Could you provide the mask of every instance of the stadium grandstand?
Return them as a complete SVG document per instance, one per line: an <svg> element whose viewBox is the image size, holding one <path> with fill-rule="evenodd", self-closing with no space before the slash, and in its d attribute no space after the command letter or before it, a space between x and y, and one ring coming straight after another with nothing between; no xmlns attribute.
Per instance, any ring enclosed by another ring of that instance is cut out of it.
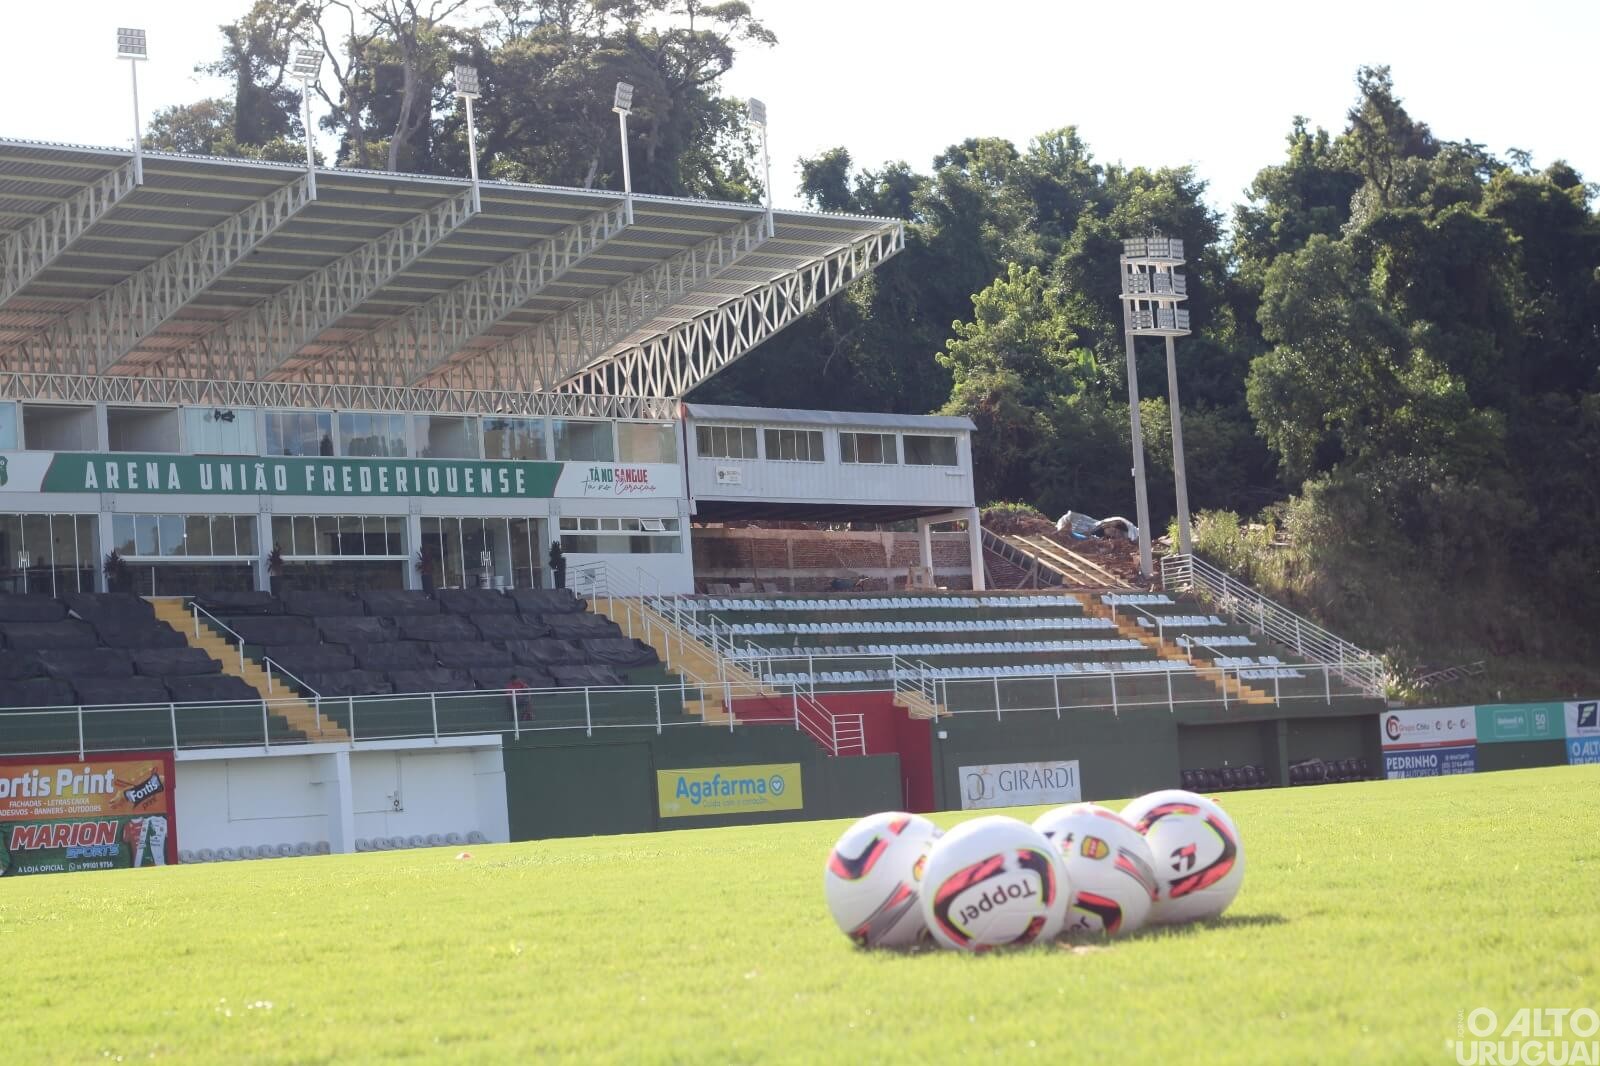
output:
<svg viewBox="0 0 1600 1066"><path fill-rule="evenodd" d="M1311 760L1353 777L1375 762L1383 669L1372 657L1186 555L1166 559L1159 590L1134 590L1064 547L995 538L980 529L967 419L685 404L691 389L903 248L900 222L730 203L247 161L0 140L0 758L88 762L161 752L175 785L176 848L189 861L851 814L902 804L918 810L1016 800L970 793L975 767L1070 761L1079 799L1211 779L1223 788L1300 784ZM916 530L910 554L880 547L871 570L786 547L779 581L696 575L695 536L718 542L721 524L746 521L903 524ZM655 788L664 773L761 767L777 783L762 803L681 807ZM1026 591L989 590L984 575L999 557L1047 580Z"/></svg>

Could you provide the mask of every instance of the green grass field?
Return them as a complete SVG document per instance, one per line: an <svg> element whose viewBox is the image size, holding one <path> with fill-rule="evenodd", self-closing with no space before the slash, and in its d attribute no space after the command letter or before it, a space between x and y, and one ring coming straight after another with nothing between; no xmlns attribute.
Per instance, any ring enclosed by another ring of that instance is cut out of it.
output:
<svg viewBox="0 0 1600 1066"><path fill-rule="evenodd" d="M542 1057L621 1062L938 1061L999 1053L1008 1062L1451 1061L1459 1014L1486 1005L1504 1017L1518 1007L1600 1008L1600 770L1576 767L1427 780L1301 788L1222 796L1243 836L1248 865L1242 894L1221 921L1077 949L1055 946L977 957L945 953L899 956L856 951L833 926L822 903L821 865L842 821L476 847L463 862L453 849L13 879L0 882L4 1061L374 1061L446 1058L496 1062Z"/></svg>

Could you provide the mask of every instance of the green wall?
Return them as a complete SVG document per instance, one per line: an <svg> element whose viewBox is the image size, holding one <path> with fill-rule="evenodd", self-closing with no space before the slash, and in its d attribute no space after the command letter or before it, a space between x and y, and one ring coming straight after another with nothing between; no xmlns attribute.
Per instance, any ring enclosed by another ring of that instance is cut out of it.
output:
<svg viewBox="0 0 1600 1066"><path fill-rule="evenodd" d="M849 817L902 807L899 757L893 754L851 758L830 758L806 735L782 725L745 727L735 732L699 725L668 728L661 735L632 729L592 738L565 730L507 738L503 753L512 840ZM656 771L694 767L720 767L791 762L800 764L804 805L802 810L659 819L656 807Z"/></svg>

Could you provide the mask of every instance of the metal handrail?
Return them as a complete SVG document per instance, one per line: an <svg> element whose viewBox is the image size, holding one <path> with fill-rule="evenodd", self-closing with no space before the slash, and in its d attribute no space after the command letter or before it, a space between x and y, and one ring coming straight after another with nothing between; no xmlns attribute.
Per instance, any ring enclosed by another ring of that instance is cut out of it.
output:
<svg viewBox="0 0 1600 1066"><path fill-rule="evenodd" d="M1339 676L1369 695L1382 696L1387 676L1380 658L1270 599L1242 581L1192 555L1173 555L1162 558L1163 587L1171 590L1185 587L1212 604L1219 612L1308 658L1320 659L1319 664L1337 665Z"/></svg>
<svg viewBox="0 0 1600 1066"><path fill-rule="evenodd" d="M240 670L243 671L244 663L244 638L225 623L192 599L189 604L194 620L195 637L199 638L200 615L204 615L215 627L223 633L234 638L238 650Z"/></svg>

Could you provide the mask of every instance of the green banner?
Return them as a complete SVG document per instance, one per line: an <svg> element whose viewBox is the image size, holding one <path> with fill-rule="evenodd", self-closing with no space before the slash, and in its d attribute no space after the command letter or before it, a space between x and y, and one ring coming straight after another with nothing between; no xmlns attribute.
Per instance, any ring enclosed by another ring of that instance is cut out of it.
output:
<svg viewBox="0 0 1600 1066"><path fill-rule="evenodd" d="M1476 730L1478 743L1561 740L1565 737L1565 723L1563 705L1559 703L1528 703L1520 704L1481 705L1476 707Z"/></svg>
<svg viewBox="0 0 1600 1066"><path fill-rule="evenodd" d="M139 494L274 495L352 497L385 497L548 498L554 495L563 466L555 462L308 457L260 458L130 454L57 453L51 460L40 485L43 492L106 492Z"/></svg>

